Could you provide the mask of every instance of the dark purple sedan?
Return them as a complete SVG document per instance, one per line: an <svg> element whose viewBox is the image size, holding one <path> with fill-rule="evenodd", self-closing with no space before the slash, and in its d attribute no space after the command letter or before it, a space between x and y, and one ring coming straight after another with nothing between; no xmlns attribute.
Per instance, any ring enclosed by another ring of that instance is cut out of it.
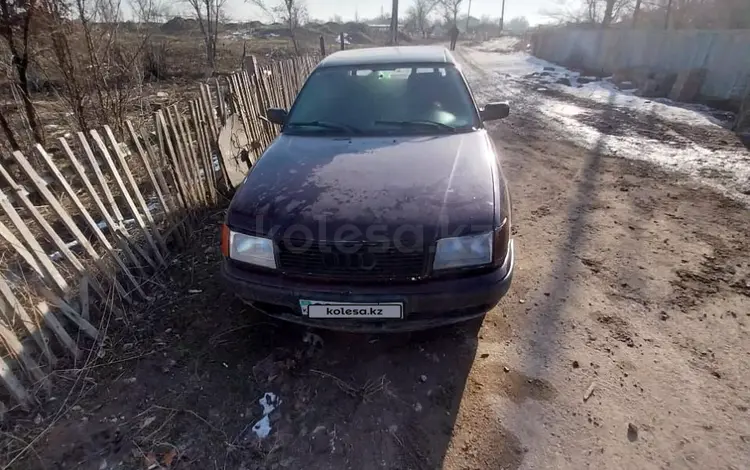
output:
<svg viewBox="0 0 750 470"><path fill-rule="evenodd" d="M499 157L483 123L508 116L507 103L491 103L479 109L455 60L445 48L420 46L350 50L332 54L321 62L307 80L290 110L268 109L267 119L281 126L281 134L254 164L231 202L222 235L223 275L230 291L264 313L288 321L332 329L371 331L415 330L481 318L509 291L514 267L514 250L511 235L511 202Z"/></svg>

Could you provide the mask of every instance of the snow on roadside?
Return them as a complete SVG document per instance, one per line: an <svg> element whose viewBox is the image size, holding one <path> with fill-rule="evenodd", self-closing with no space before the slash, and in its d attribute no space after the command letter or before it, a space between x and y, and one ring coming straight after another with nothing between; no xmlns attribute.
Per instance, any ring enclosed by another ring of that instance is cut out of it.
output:
<svg viewBox="0 0 750 470"><path fill-rule="evenodd" d="M637 133L639 125L642 131L649 126L641 120L652 116L667 123L726 134L728 140L735 137L720 124L727 114L704 106L675 103L669 100L640 97L633 94L634 90L620 90L610 81L588 77L524 53L498 53L469 50L464 52L473 66L463 68L471 80L483 84L474 91L482 99L508 99L511 104L511 113L515 109L531 113L541 113L545 122L560 130L560 136L589 149L597 148L607 153L625 158L648 161L689 175L735 199L750 203L750 153L742 147L713 149L707 147L698 138L688 139L683 136L658 135L659 139ZM593 123L604 106L611 106L632 116L638 126L627 125L617 129L617 136L601 132ZM491 74L490 82L481 74ZM565 94L571 97L571 103L564 99Z"/></svg>

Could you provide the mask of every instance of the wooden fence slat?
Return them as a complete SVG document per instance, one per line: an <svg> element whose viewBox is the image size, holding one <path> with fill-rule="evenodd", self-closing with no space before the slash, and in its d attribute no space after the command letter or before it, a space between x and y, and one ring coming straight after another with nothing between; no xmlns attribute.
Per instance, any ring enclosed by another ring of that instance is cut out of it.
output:
<svg viewBox="0 0 750 470"><path fill-rule="evenodd" d="M220 123L219 121L220 126L224 126L226 123L226 108L225 104L221 90L221 85L218 76L215 79L215 88L217 97L217 101L219 113Z"/></svg>
<svg viewBox="0 0 750 470"><path fill-rule="evenodd" d="M180 188L184 188L184 196L189 206L189 214L198 208L198 199L194 187L191 183L192 177L187 169L182 148L182 141L172 115L170 108L159 111L162 122L162 130L168 145L167 146L174 176L180 181Z"/></svg>
<svg viewBox="0 0 750 470"><path fill-rule="evenodd" d="M179 162L186 178L187 183L192 190L192 194L197 205L204 205L205 197L200 185L198 172L192 165L184 128L183 128L179 112L176 105L167 109L167 115L169 123L172 128L177 144L179 158Z"/></svg>
<svg viewBox="0 0 750 470"><path fill-rule="evenodd" d="M38 263L35 257L30 253L26 247L12 232L1 220L0 222L0 237L6 240L7 243L13 247L16 251L32 269L36 272L40 279L46 282L48 281L48 275Z"/></svg>
<svg viewBox="0 0 750 470"><path fill-rule="evenodd" d="M137 225L143 234L155 257L159 265L163 266L165 262L151 234L147 228L131 196L120 175L104 142L99 134L96 130L90 130L90 134L97 145L121 193L125 199L129 209L135 220Z"/></svg>
<svg viewBox="0 0 750 470"><path fill-rule="evenodd" d="M90 320L90 311L89 288L89 277L85 275L81 277L79 285L79 298L81 306L81 317L86 320Z"/></svg>
<svg viewBox="0 0 750 470"><path fill-rule="evenodd" d="M85 135L78 131L77 135L89 164L93 170L96 181L103 192L107 201L112 209L116 222L110 226L115 234L123 241L118 241L118 244L125 254L130 258L134 265L142 274L145 279L146 275L141 268L140 263L134 255L132 251L128 246L132 247L154 270L158 270L158 265L131 237L124 226L124 218L113 196L105 177L104 176ZM145 292L142 291L141 285L132 275L125 265L118 258L114 258L118 264L135 286L137 291L141 297L146 298ZM79 174L85 175L83 168ZM72 152L67 155L72 155ZM107 211L105 210L102 215Z"/></svg>
<svg viewBox="0 0 750 470"><path fill-rule="evenodd" d="M49 257L30 230L25 222L11 204L2 204L3 209L23 240L28 246L30 250L44 270L45 274L45 279L51 280L55 289L64 296L69 292L69 285L57 268L51 261Z"/></svg>
<svg viewBox="0 0 750 470"><path fill-rule="evenodd" d="M72 322L84 333L94 340L97 340L99 335L97 329L87 321L74 309L66 302L48 289L39 286L39 291L47 300L50 304L56 307Z"/></svg>
<svg viewBox="0 0 750 470"><path fill-rule="evenodd" d="M260 111L264 117L267 109L275 106L272 102L269 79L263 70L260 75L254 77L256 83L257 95L260 106ZM275 125L266 120L262 120L266 130L267 141L266 146L270 142L275 132Z"/></svg>
<svg viewBox="0 0 750 470"><path fill-rule="evenodd" d="M39 192L78 242L84 249L103 273L108 273L112 274L112 283L117 291L126 301L130 300L128 292L123 288L110 268L103 261L86 237L77 226L70 215L62 206L59 201L51 192L47 187L46 183L31 165L24 155L21 152L17 151L12 153L15 160L24 171ZM91 228L105 246L109 244L96 223L91 224L92 221L89 216L88 221ZM114 260L120 260L116 256Z"/></svg>
<svg viewBox="0 0 750 470"><path fill-rule="evenodd" d="M199 163L198 159L198 155L193 144L193 136L187 118L175 106L175 116L178 122L178 128L182 131L186 147L186 155L189 164L196 178L197 185L200 190L200 197L206 207L209 203L209 193L207 180L211 177Z"/></svg>
<svg viewBox="0 0 750 470"><path fill-rule="evenodd" d="M162 110L158 110L157 113L157 117L161 132L164 137L165 146L172 161L173 175L177 184L177 189L181 192L183 200L185 204L186 213L189 213L193 207L193 198L188 190L186 177L184 176L181 165L179 163L179 157L176 152L170 136L169 129Z"/></svg>
<svg viewBox="0 0 750 470"><path fill-rule="evenodd" d="M276 97L276 102L278 107L287 108L285 101L281 78L282 73L281 70L281 62L276 62L272 64L273 72L271 77L274 85L273 89Z"/></svg>
<svg viewBox="0 0 750 470"><path fill-rule="evenodd" d="M26 373L34 380L35 384L40 384L48 394L51 389L51 384L45 374L20 341L4 321L0 321L0 338L9 352L17 358Z"/></svg>
<svg viewBox="0 0 750 470"><path fill-rule="evenodd" d="M14 374L10 366L4 358L0 356L0 380L19 405L24 409L28 409L28 405L33 401L22 384Z"/></svg>
<svg viewBox="0 0 750 470"><path fill-rule="evenodd" d="M17 199L52 241L62 255L73 265L74 269L80 273L84 273L84 267L53 228L49 224L36 207L29 199L25 191L4 168L0 166L0 174L5 180L11 189L15 191ZM7 212L11 211L12 206L10 199L0 190L0 206Z"/></svg>
<svg viewBox="0 0 750 470"><path fill-rule="evenodd" d="M86 274L86 270L75 254L70 250L66 244L29 199L23 187L21 187L0 165L0 173L15 192L17 197L21 202L25 208L56 246L61 254L71 263L78 274L82 276ZM101 298L106 299L107 295L101 284L95 278L91 278L91 283L92 287ZM0 204L2 204L2 198L6 198L3 193L0 197Z"/></svg>
<svg viewBox="0 0 750 470"><path fill-rule="evenodd" d="M144 137L136 131L131 121L127 120L126 125L127 129L134 144L138 155L145 169L159 201L165 214L165 218L172 223L174 218L173 209L164 194L164 190L156 177L150 162L149 157L140 140ZM178 240L180 245L184 244L184 240ZM144 138L144 144L148 144Z"/></svg>
<svg viewBox="0 0 750 470"><path fill-rule="evenodd" d="M200 163L206 173L209 183L212 199L215 203L219 201L219 191L215 168L212 163L212 155L210 141L206 127L200 116L200 105L198 99L191 101L191 115L196 130L200 151L198 155Z"/></svg>
<svg viewBox="0 0 750 470"><path fill-rule="evenodd" d="M147 277L141 266L141 264L135 256L130 248L131 246L154 270L158 270L158 265L131 237L124 226L124 218L113 196L105 177L104 176L85 135L78 131L77 135L96 180L112 210L113 217L116 217L116 223L111 224L110 226L114 234L119 238L118 245L142 275L145 279ZM141 297L146 298L140 284L121 261L116 257L115 259L119 266L133 284ZM101 204L100 210L104 216L108 212ZM82 166L79 175L85 175L85 171ZM69 158L74 154L70 151L68 154ZM96 191L90 192L94 195Z"/></svg>
<svg viewBox="0 0 750 470"><path fill-rule="evenodd" d="M151 228L152 234L158 243L164 254L169 253L166 244L162 237L158 227L138 186L126 161L119 145L110 127L105 124L104 129L120 165L121 172L125 174L126 179L131 186L134 194L142 209L145 216L147 225Z"/></svg>
<svg viewBox="0 0 750 470"><path fill-rule="evenodd" d="M177 118L180 123L180 127L183 131L187 147L187 155L191 166L197 179L197 182L200 188L201 197L206 207L209 205L211 200L208 185L208 179L212 176L205 172L205 168L199 164L200 149L196 150L196 145L193 145L193 134L188 117L177 110Z"/></svg>
<svg viewBox="0 0 750 470"><path fill-rule="evenodd" d="M204 102L204 105L207 116L207 120L210 124L212 133L214 134L214 138L218 141L218 132L219 128L216 121L215 114L215 109L212 101L211 96L210 90L206 84L200 83L200 93L201 97Z"/></svg>
<svg viewBox="0 0 750 470"><path fill-rule="evenodd" d="M238 74L231 74L228 79L228 84L233 101L236 108L236 115L238 115L241 121L249 142L252 143L254 137L249 118L250 114L244 95L240 90L239 83Z"/></svg>
<svg viewBox="0 0 750 470"><path fill-rule="evenodd" d="M6 180L12 189L16 191L17 198L31 215L44 232L53 242L63 256L68 260L79 275L84 275L86 271L84 267L75 254L69 248L29 199L24 190L1 166L0 172ZM0 191L0 205L7 213L10 202L6 195ZM102 286L94 279L92 282L92 286L101 297L105 298L106 294Z"/></svg>
<svg viewBox="0 0 750 470"><path fill-rule="evenodd" d="M174 173L170 171L168 175L171 186L165 177L163 170L164 165L159 166L158 160L162 160L168 163L169 159L164 150L163 139L163 134L156 114L154 114L154 124L156 127L157 141L156 145L151 145L144 135L143 140L145 145L146 151L156 178L165 196L165 200L170 204L175 226L171 227L176 229L177 236L183 240L189 240L188 231L183 214L185 204L182 199L182 195L174 178Z"/></svg>
<svg viewBox="0 0 750 470"><path fill-rule="evenodd" d="M176 111L176 105L165 108L167 123L171 129L171 133L175 146L177 159L173 161L181 170L186 182L188 189L193 189L190 192L194 202L199 203L199 196L194 185L194 177L188 164L186 156L185 142L181 131L178 126L175 115Z"/></svg>
<svg viewBox="0 0 750 470"><path fill-rule="evenodd" d="M84 185L88 193L92 198L100 214L111 231L116 238L124 237L133 247L138 246L127 233L119 230L119 223L115 221L86 173L85 168L75 155L65 139L60 137L60 142L64 151L63 153L71 164ZM127 243L122 250L127 258L139 272L143 278L148 276L141 265L141 261L137 258ZM128 268L118 264L131 282L136 286L140 285ZM144 258L148 263L156 269L156 265L147 254ZM113 249L112 256L117 256Z"/></svg>
<svg viewBox="0 0 750 470"><path fill-rule="evenodd" d="M258 116L265 115L265 111L261 109L257 101L257 94L253 93L249 75L245 71L237 75L237 84L240 94L244 99L247 110L247 119L250 124L250 128L253 134L253 139L252 146L256 161L261 154L265 145L265 140L263 122Z"/></svg>
<svg viewBox="0 0 750 470"><path fill-rule="evenodd" d="M84 133L78 131L77 136L86 157L93 171L97 181L104 194L106 199L112 210L112 214L119 224L123 223L124 218L111 192L102 172L98 162L95 157L92 149Z"/></svg>
<svg viewBox="0 0 750 470"><path fill-rule="evenodd" d="M94 233L97 239L103 246L107 252L126 274L130 272L128 268L123 266L115 252L112 245L90 213L88 208L82 202L76 193L65 178L49 155L39 143L36 147L37 152L45 162L50 170L72 201L88 226ZM107 299L107 295L103 288L96 289L101 295L102 299ZM131 273L132 280L137 288L139 285ZM119 283L113 275L112 280L113 284ZM67 150L70 150L65 143L62 147ZM111 270L103 269L103 273L107 273ZM80 274L85 274L82 270ZM110 272L114 275L115 271Z"/></svg>
<svg viewBox="0 0 750 470"><path fill-rule="evenodd" d="M252 80L248 74L245 72L238 75L238 81L241 95L243 95L247 104L248 118L255 137L254 147L255 161L260 157L264 148L268 145L269 141L266 134L266 129L267 123L258 117L265 114L265 110L261 109L261 106L258 101L258 91L253 92Z"/></svg>
<svg viewBox="0 0 750 470"><path fill-rule="evenodd" d="M249 117L250 121L255 129L258 143L256 153L256 157L260 156L263 150L270 142L268 135L269 123L259 118L260 115L265 116L266 110L262 108L263 104L259 100L260 96L260 91L257 87L257 82L246 72L241 74L240 79L240 84L247 101L250 113Z"/></svg>
<svg viewBox="0 0 750 470"><path fill-rule="evenodd" d="M216 173L213 166L213 155L214 145L218 146L218 142L214 142L212 139L210 129L210 125L207 121L202 104L200 100L196 100L195 103L196 113L205 142L206 150L204 157L212 171L212 175L214 175L214 180L216 183Z"/></svg>
<svg viewBox="0 0 750 470"><path fill-rule="evenodd" d="M61 344L64 346L74 359L77 359L82 355L76 344L53 313L46 302L42 301L37 304L36 307L38 312L47 326L55 335Z"/></svg>
<svg viewBox="0 0 750 470"><path fill-rule="evenodd" d="M56 358L52 353L48 345L49 341L44 331L31 317L24 307L18 300L11 288L3 276L0 276L0 296L4 301L4 305L8 307L9 311L5 314L8 319L11 311L16 314L26 330L30 335L40 349L50 365L56 364Z"/></svg>
<svg viewBox="0 0 750 470"><path fill-rule="evenodd" d="M172 193L175 203L175 211L179 212L182 208L187 212L189 205L173 171L167 173L172 183L171 187L164 176L163 168L169 163L170 157L166 148L167 144L160 118L160 111L154 113L153 118L157 136L157 148L158 152L152 151L151 146L147 146L147 149L150 153L151 160L156 165L155 172L160 184L164 187L165 194ZM170 187L175 189L171 192ZM185 232L187 235L187 228Z"/></svg>
<svg viewBox="0 0 750 470"><path fill-rule="evenodd" d="M195 128L198 147L198 151L197 155L200 165L203 169L208 183L210 200L215 203L218 201L217 196L217 191L215 177L215 173L212 168L208 163L210 153L208 143L203 126L198 116L197 109L198 103L194 100L189 103L192 120Z"/></svg>
<svg viewBox="0 0 750 470"><path fill-rule="evenodd" d="M254 157L252 163L255 163L260 155L264 140L262 135L262 131L259 125L258 115L260 114L257 109L254 102L254 94L249 91L246 80L246 73L239 73L234 76L236 91L239 99L243 104L243 119L247 124L249 131L248 135L250 147Z"/></svg>
<svg viewBox="0 0 750 470"><path fill-rule="evenodd" d="M218 143L219 139L219 130L216 124L214 109L211 99L210 93L205 84L201 84L200 91L202 106L205 112L204 118L208 124L212 146L212 150L219 154L218 162L222 177L224 180L225 188L229 189L231 185L227 168L222 158L220 148Z"/></svg>
<svg viewBox="0 0 750 470"><path fill-rule="evenodd" d="M124 218L114 198L102 171L84 134L79 132L78 137L87 159L93 171L98 184L103 191L116 219L116 223L111 225L113 231L123 242L118 242L118 244L125 254L130 258L134 265L142 274L144 278L147 277L145 273L142 269L138 260L134 255L130 247L138 253L155 271L159 269L158 265L146 251L136 242L132 238L124 226ZM118 265L135 285L137 291L141 297L146 298L146 294L142 290L141 285L132 275L125 265L117 257L115 259ZM85 174L85 170L82 169L80 174ZM106 209L102 214L106 213Z"/></svg>

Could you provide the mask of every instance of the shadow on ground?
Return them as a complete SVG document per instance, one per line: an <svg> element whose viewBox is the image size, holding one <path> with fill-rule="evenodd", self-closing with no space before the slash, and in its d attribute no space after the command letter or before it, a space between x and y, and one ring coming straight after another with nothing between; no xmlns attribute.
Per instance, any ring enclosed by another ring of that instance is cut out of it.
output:
<svg viewBox="0 0 750 470"><path fill-rule="evenodd" d="M109 326L109 339L99 360L70 384L79 370L61 371L59 384L70 388L61 419L53 423L48 419L60 408L60 401L50 403L38 414L36 431L48 428L37 453L28 452L15 468L75 468L79 469L122 468L142 469L156 463L175 468L410 468L415 469L439 467L448 446L467 377L475 357L478 324L408 334L368 335L315 331L280 323L253 312L223 289L219 276L218 228L222 215L216 215L196 235L193 250L176 257L163 282L164 288L151 306L132 317L118 319ZM269 392L279 399L269 416L270 434L260 440L252 428L264 416L260 401ZM17 424L32 426L31 420Z"/></svg>

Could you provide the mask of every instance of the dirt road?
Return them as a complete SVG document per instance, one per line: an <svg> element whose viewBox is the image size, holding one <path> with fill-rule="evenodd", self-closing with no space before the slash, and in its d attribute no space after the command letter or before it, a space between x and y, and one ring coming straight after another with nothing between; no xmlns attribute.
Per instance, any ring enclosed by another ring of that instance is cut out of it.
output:
<svg viewBox="0 0 750 470"><path fill-rule="evenodd" d="M567 469L598 468L749 469L750 465L750 210L708 187L645 162L612 156L605 145L580 145L558 120L538 108L539 103L570 104L571 97L516 80L522 72L493 69L490 63L502 55L466 49L458 52L475 93L482 99L508 98L513 106L512 117L491 126L512 189L518 261L511 293L490 313L478 331L470 326L407 335L367 336L304 330L256 316L221 289L218 277L218 214L208 221L193 250L174 260L166 292L136 317L113 319L103 356L74 383L74 372L60 373L61 394L34 418L17 422L16 437L2 448L7 462L42 429L49 429L12 468L142 469L147 468L244 469ZM577 98L576 107L596 109L599 120L632 139L657 124L670 130L678 124L619 113ZM711 127L715 145L739 149L734 135ZM260 399L271 411L264 421Z"/></svg>

